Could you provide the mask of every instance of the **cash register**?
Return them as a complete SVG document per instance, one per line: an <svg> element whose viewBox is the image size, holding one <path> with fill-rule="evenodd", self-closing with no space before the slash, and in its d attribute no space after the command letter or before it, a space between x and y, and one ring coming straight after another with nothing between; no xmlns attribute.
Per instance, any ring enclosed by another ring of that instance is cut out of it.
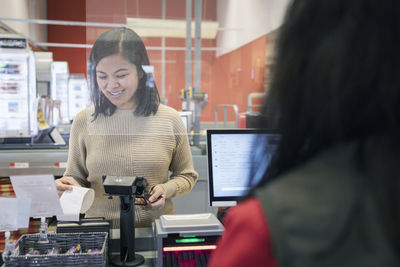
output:
<svg viewBox="0 0 400 267"><path fill-rule="evenodd" d="M155 241L157 266L161 267L184 266L206 266L211 253L216 249L216 245L217 239L223 234L223 226L213 213L201 213L199 214L169 215L163 215L153 223L153 232Z"/></svg>

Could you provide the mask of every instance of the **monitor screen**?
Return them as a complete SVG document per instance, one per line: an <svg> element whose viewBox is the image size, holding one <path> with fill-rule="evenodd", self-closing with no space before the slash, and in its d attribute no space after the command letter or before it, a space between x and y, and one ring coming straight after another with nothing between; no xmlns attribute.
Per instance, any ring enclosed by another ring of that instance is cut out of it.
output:
<svg viewBox="0 0 400 267"><path fill-rule="evenodd" d="M187 132L190 133L191 127L192 112L190 111L180 111L182 112L178 112L183 122Z"/></svg>
<svg viewBox="0 0 400 267"><path fill-rule="evenodd" d="M207 131L207 145L209 190L209 200L211 206L234 206L240 198L244 197L250 188L249 182L251 167L260 157L255 156L256 151L254 148L254 144L257 137L268 137L262 139L272 148L267 150L272 152L268 155L263 155L267 158L262 163L268 163L258 167L254 177L255 181L260 178L268 166L269 161L276 148L280 136L276 131L261 129L213 129ZM261 144L257 140L257 147Z"/></svg>
<svg viewBox="0 0 400 267"><path fill-rule="evenodd" d="M25 49L19 51L16 49L4 49L0 54L0 138L23 138L25 139L37 134L37 113L35 112L37 108L36 91L36 75L30 75L35 73L35 63L33 53L27 53Z"/></svg>

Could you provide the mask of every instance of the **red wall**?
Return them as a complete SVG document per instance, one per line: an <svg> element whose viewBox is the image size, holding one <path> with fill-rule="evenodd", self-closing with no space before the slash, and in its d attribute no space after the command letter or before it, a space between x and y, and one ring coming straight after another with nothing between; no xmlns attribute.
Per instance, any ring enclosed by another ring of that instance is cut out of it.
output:
<svg viewBox="0 0 400 267"><path fill-rule="evenodd" d="M247 107L247 97L250 92L264 92L264 74L266 37L264 36L236 50L217 58L214 51L202 51L202 73L201 90L209 94L209 102L202 114L201 121L213 121L215 104L237 104L240 112L245 112ZM71 0L67 1L47 1L48 19L97 22L118 23L125 23L126 17L161 18L161 0L115 0L111 1L103 0ZM180 92L185 86L185 50L174 51L166 50L165 95L168 100L167 104L179 110L182 103L179 97ZM48 26L48 42L73 43L93 43L99 34L108 29L104 28L61 26ZM69 64L71 73L86 73L86 60L90 51L85 49L71 48L52 48L54 60L67 60ZM184 0L166 0L166 19L186 19L186 9ZM161 92L161 50L148 50L151 64L155 66L155 78L157 86ZM216 0L203 0L202 20L216 20ZM173 38L166 38L166 47L174 46L185 47L185 39ZM146 46L161 46L161 38L142 38ZM202 47L216 47L216 40L202 40ZM229 114L228 120L233 120L233 115ZM222 121L222 109L220 119Z"/></svg>
<svg viewBox="0 0 400 267"><path fill-rule="evenodd" d="M85 1L79 0L58 1L50 0L47 3L47 19L52 20L77 21L86 22L86 16ZM74 26L47 25L48 37L48 43L63 43L86 44L86 27ZM68 61L70 73L86 73L86 49L79 48L49 47L48 50L52 52L54 61Z"/></svg>
<svg viewBox="0 0 400 267"><path fill-rule="evenodd" d="M214 110L216 104L237 104L240 113L245 112L247 108L248 95L253 92L264 92L264 80L266 37L263 36L229 53L223 55L213 61L209 61L212 81L204 81L203 87L206 87L208 82L210 89L210 98L208 106L205 111L204 118L207 121L214 120ZM232 109L228 113L228 120L234 120ZM223 120L223 109L219 110L219 121Z"/></svg>

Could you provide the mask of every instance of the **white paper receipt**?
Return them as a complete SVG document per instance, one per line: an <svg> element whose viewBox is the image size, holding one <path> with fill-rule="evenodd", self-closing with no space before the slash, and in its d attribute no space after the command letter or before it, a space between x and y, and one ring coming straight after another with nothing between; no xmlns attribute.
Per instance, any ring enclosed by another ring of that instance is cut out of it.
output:
<svg viewBox="0 0 400 267"><path fill-rule="evenodd" d="M62 210L59 200L59 198L54 180L54 176L48 174L44 174L40 175L31 175L9 176L13 187L16 194L17 198L31 198L30 216L35 218L42 217L50 217L61 214Z"/></svg>
<svg viewBox="0 0 400 267"><path fill-rule="evenodd" d="M57 219L61 221L79 221L79 214L84 213L89 209L93 202L95 194L93 189L81 187L73 186L73 190L69 190L65 191L60 198L60 201L63 212L63 215L57 216Z"/></svg>

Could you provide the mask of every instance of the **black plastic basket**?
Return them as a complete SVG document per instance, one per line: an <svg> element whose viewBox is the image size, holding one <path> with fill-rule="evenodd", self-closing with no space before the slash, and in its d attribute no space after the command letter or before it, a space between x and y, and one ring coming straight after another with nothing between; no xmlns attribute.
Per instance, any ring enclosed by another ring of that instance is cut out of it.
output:
<svg viewBox="0 0 400 267"><path fill-rule="evenodd" d="M48 236L49 243L43 243L39 242L39 234L30 234L22 235L18 241L15 255L12 255L5 260L5 266L24 266L28 267L41 266L55 266L59 267L64 266L97 266L101 267L106 266L107 242L108 233L102 232L100 233L49 233ZM81 248L81 253L70 254L60 254L46 255L47 251L54 248L62 250L65 253L65 251L79 244ZM24 255L31 249L39 251L40 255ZM96 249L100 251L91 253L85 252L90 249Z"/></svg>

